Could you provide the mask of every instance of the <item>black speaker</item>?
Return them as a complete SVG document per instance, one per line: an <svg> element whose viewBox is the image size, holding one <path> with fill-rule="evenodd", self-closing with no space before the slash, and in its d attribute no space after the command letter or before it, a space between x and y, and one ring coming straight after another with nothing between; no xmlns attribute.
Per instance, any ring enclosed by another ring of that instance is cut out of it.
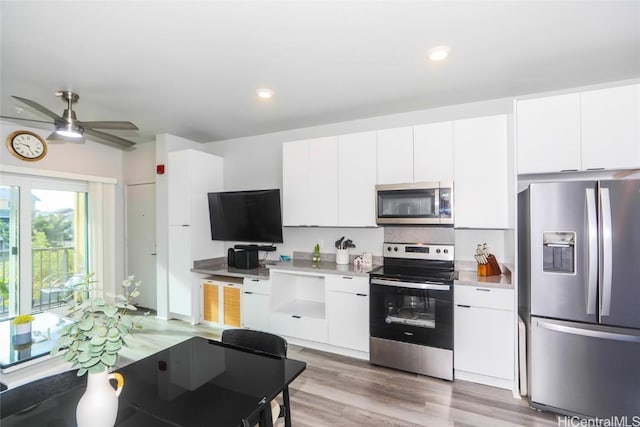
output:
<svg viewBox="0 0 640 427"><path fill-rule="evenodd" d="M236 250L232 248L229 248L228 251L227 263L228 267L232 267L242 269L251 269L258 268L258 250Z"/></svg>

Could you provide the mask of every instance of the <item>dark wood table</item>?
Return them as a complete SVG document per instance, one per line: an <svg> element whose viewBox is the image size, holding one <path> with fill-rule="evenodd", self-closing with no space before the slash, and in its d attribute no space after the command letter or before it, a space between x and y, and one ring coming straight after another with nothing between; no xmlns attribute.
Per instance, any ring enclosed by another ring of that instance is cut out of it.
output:
<svg viewBox="0 0 640 427"><path fill-rule="evenodd" d="M125 386L119 398L117 426L190 426L240 426L244 420L261 420L267 425L271 425L270 401L305 370L306 363L291 359L272 356L236 347L199 337L194 337L117 370L125 377ZM0 423L3 427L18 426L42 426L75 427L75 408L86 387L86 377L76 377L76 371L70 371L0 392Z"/></svg>

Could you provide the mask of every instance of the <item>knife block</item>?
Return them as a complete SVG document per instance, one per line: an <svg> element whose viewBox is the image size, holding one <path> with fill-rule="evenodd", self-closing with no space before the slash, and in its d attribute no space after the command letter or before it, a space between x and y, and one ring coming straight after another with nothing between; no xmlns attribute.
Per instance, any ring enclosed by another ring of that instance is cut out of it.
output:
<svg viewBox="0 0 640 427"><path fill-rule="evenodd" d="M477 268L477 272L478 276L488 276L501 275L502 273L499 265L494 255L488 255L488 262L485 264L478 264Z"/></svg>

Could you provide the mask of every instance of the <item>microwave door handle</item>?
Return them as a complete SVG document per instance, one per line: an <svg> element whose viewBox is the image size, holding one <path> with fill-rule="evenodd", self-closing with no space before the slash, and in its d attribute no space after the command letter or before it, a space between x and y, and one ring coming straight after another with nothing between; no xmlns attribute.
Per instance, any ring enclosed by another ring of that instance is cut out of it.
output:
<svg viewBox="0 0 640 427"><path fill-rule="evenodd" d="M589 315L595 315L597 284L598 250L597 235L598 231L597 227L596 210L595 190L592 188L586 188L587 226L588 249L587 278L587 290L586 313Z"/></svg>
<svg viewBox="0 0 640 427"><path fill-rule="evenodd" d="M440 218L440 190L441 189L437 188L434 191L434 215L436 218Z"/></svg>
<svg viewBox="0 0 640 427"><path fill-rule="evenodd" d="M600 316L605 317L610 315L612 284L612 230L611 211L610 194L608 188L600 188L600 203L602 227L602 261L601 265L602 273L602 291L600 311Z"/></svg>

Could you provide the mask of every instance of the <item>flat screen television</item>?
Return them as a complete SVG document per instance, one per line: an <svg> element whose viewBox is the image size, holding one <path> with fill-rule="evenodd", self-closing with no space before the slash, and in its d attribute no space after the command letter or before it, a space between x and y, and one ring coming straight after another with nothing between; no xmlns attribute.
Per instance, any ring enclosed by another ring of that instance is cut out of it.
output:
<svg viewBox="0 0 640 427"><path fill-rule="evenodd" d="M212 240L264 243L283 243L280 193L280 189L268 189L264 190L236 191L208 193L209 214L210 218Z"/></svg>

